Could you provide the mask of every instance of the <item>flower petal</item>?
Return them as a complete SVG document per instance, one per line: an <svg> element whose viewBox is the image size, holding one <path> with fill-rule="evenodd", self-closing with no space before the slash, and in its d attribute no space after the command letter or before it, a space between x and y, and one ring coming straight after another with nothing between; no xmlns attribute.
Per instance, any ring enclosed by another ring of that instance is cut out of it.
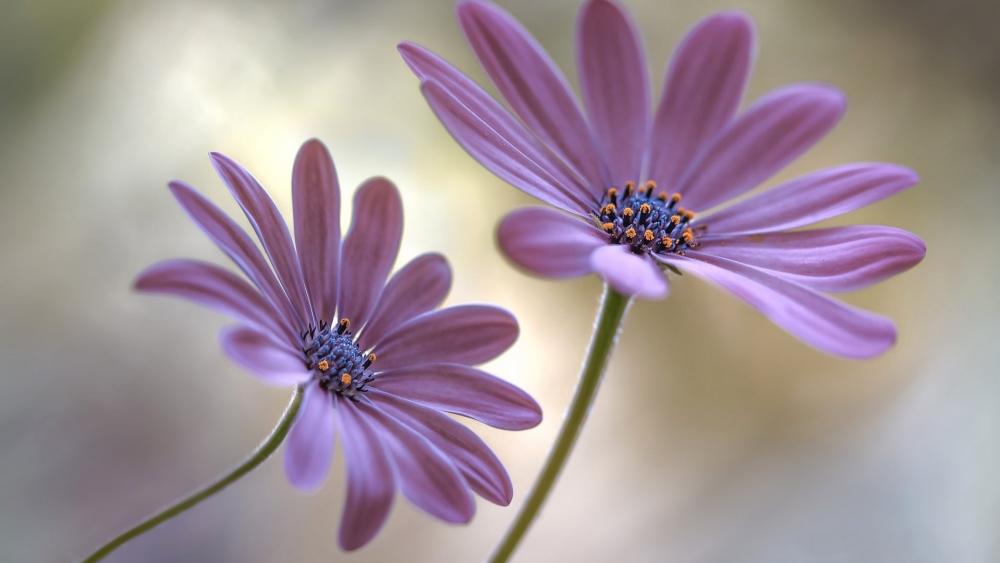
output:
<svg viewBox="0 0 1000 563"><path fill-rule="evenodd" d="M856 308L830 298L803 286L753 267L730 260L692 251L685 257L672 256L666 260L681 269L729 291L758 310L776 324L803 342L829 354L856 359L871 358L884 352L895 343L896 333L892 322L884 317Z"/></svg>
<svg viewBox="0 0 1000 563"><path fill-rule="evenodd" d="M369 349L371 345L380 341L387 333L415 316L433 309L442 303L450 290L452 278L450 266L443 255L435 253L427 253L412 260L394 275L385 287L368 323L361 334L359 341L362 349Z"/></svg>
<svg viewBox="0 0 1000 563"><path fill-rule="evenodd" d="M792 229L817 222L852 211L893 195L915 184L919 179L913 171L897 165L880 163L857 163L821 170L795 179L706 216L702 221L710 227L713 234L732 234L775 231Z"/></svg>
<svg viewBox="0 0 1000 563"><path fill-rule="evenodd" d="M457 11L460 24L469 42L487 73L514 110L538 137L551 145L586 178L592 187L606 186L608 179L599 165L599 156L592 143L591 132L579 110L571 90L565 78L535 39L510 15L492 3L477 1L466 1L459 4Z"/></svg>
<svg viewBox="0 0 1000 563"><path fill-rule="evenodd" d="M662 299L668 294L668 285L666 276L652 260L645 256L635 255L624 245L605 245L594 251L590 257L591 268L619 293L646 299Z"/></svg>
<svg viewBox="0 0 1000 563"><path fill-rule="evenodd" d="M319 488L329 471L333 458L335 434L335 416L332 397L316 384L311 384L306 387L300 411L291 429L286 442L284 456L284 468L289 482L298 489L305 492L311 492Z"/></svg>
<svg viewBox="0 0 1000 563"><path fill-rule="evenodd" d="M340 270L340 296L338 300L340 319L349 318L356 331L360 330L367 321L376 303L397 256L403 227L403 212L399 194L395 186L386 178L373 178L365 182L356 192L351 227L344 240Z"/></svg>
<svg viewBox="0 0 1000 563"><path fill-rule="evenodd" d="M589 201L591 186L579 173L542 143L503 107L478 85L454 67L433 53L418 45L410 42L403 42L397 47L405 61L422 82L434 81L451 97L522 153L522 157L529 160L547 173L552 179L553 187L557 189L560 198L581 204Z"/></svg>
<svg viewBox="0 0 1000 563"><path fill-rule="evenodd" d="M271 303L273 307L281 312L290 326L301 326L297 315L266 261L250 237L231 219L218 208L186 184L177 181L169 183L169 188L177 200L192 219L247 276L263 293Z"/></svg>
<svg viewBox="0 0 1000 563"><path fill-rule="evenodd" d="M312 306L319 320L331 321L335 313L339 277L338 272L340 249L340 190L336 170L332 159L326 147L319 140L313 139L303 144L296 157L292 175L292 192L295 240L304 280L309 293Z"/></svg>
<svg viewBox="0 0 1000 563"><path fill-rule="evenodd" d="M745 192L772 176L827 134L842 116L845 106L844 96L832 87L810 84L799 84L778 89L760 99L718 135L705 152L684 174L677 188L684 196L685 205L693 209L706 210Z"/></svg>
<svg viewBox="0 0 1000 563"><path fill-rule="evenodd" d="M232 194L246 214L272 264L280 282L303 323L315 322L299 264L288 228L277 207L259 183L247 170L231 159L219 153L211 153L211 160L217 172L229 188Z"/></svg>
<svg viewBox="0 0 1000 563"><path fill-rule="evenodd" d="M542 420L541 408L535 400L523 390L499 378L477 369L463 365L447 363L436 363L394 369L377 374L377 389L426 405L432 408L469 417L494 427L509 430L522 430L537 426Z"/></svg>
<svg viewBox="0 0 1000 563"><path fill-rule="evenodd" d="M628 16L616 3L606 0L589 0L581 10L577 33L577 53L583 98L597 144L602 148L610 170L610 183L620 185L629 180L638 181L648 132L650 99L648 70L639 37L634 25Z"/></svg>
<svg viewBox="0 0 1000 563"><path fill-rule="evenodd" d="M737 110L750 72L754 50L754 32L752 22L746 15L736 12L721 12L705 18L689 31L677 48L670 62L653 126L649 149L648 177L660 183L660 188L674 191L689 163L694 162L714 136L731 121Z"/></svg>
<svg viewBox="0 0 1000 563"><path fill-rule="evenodd" d="M379 371L401 367L438 362L450 362L473 365L491 360L510 347L518 337L518 325L516 319L504 309L487 305L460 305L423 314L397 327L374 345L378 356L376 367Z"/></svg>
<svg viewBox="0 0 1000 563"><path fill-rule="evenodd" d="M249 327L240 326L223 329L220 338L223 350L233 361L267 384L286 387L299 384L309 379L312 374L305 366L302 354L279 342L269 335Z"/></svg>
<svg viewBox="0 0 1000 563"><path fill-rule="evenodd" d="M369 420L369 412L363 412L360 404L338 396L336 403L338 428L347 468L347 496L340 524L339 541L341 548L348 551L357 549L368 543L383 526L391 508L396 487L396 477L389 454L383 443L380 429Z"/></svg>
<svg viewBox="0 0 1000 563"><path fill-rule="evenodd" d="M917 264L925 255L926 247L918 237L901 229L879 226L855 225L816 230L702 239L699 252L768 270L784 278L819 291L850 291L866 287L907 270Z"/></svg>
<svg viewBox="0 0 1000 563"><path fill-rule="evenodd" d="M294 332L266 300L259 291L234 273L210 263L188 259L173 259L150 266L137 277L134 286L137 291L174 295L185 298L229 315L271 332L286 341Z"/></svg>
<svg viewBox="0 0 1000 563"><path fill-rule="evenodd" d="M594 228L577 219L547 208L530 207L517 210L507 215L499 225L497 235L499 245L510 260L531 273L550 278L575 277L591 273L590 254L598 247L607 243L604 236Z"/></svg>
<svg viewBox="0 0 1000 563"><path fill-rule="evenodd" d="M585 214L589 206L582 196L563 186L548 170L526 139L507 129L487 114L477 114L451 94L448 90L435 80L428 80L421 84L421 90L435 114L453 137L472 157L498 177L529 195L552 205L580 215Z"/></svg>
<svg viewBox="0 0 1000 563"><path fill-rule="evenodd" d="M368 402L359 403L359 409L383 430L382 441L393 458L400 487L405 496L415 505L435 517L450 523L467 523L475 513L475 504L467 483L448 458L424 436Z"/></svg>
<svg viewBox="0 0 1000 563"><path fill-rule="evenodd" d="M513 489L509 475L500 461L483 440L468 428L440 412L411 401L372 388L367 395L379 408L421 434L450 459L472 489L486 500L506 507L512 499Z"/></svg>

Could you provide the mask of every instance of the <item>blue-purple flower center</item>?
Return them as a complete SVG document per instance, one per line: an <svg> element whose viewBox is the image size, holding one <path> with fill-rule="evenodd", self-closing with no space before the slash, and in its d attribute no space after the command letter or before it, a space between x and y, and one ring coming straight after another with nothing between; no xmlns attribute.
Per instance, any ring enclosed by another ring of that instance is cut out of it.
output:
<svg viewBox="0 0 1000 563"><path fill-rule="evenodd" d="M308 344L303 350L308 368L313 371L314 378L322 389L348 397L353 397L356 393L366 391L368 385L375 377L368 369L375 360L375 353L363 354L349 329L350 324L347 319L343 319L335 326L326 326L322 324L319 330L312 329L303 334L303 340Z"/></svg>
<svg viewBox="0 0 1000 563"><path fill-rule="evenodd" d="M637 190L634 182L627 182L622 192L613 186L603 195L593 216L600 229L609 235L611 244L627 245L637 255L651 252L684 254L685 249L698 247L695 232L691 225L695 214L691 211L678 206L682 196L678 193L669 195L665 192L656 193L656 183L648 180L642 189Z"/></svg>

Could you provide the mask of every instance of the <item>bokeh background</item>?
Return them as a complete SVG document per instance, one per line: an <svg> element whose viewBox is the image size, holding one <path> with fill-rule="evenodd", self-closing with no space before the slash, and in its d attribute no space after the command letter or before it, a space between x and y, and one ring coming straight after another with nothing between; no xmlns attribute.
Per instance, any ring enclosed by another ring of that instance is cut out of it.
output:
<svg viewBox="0 0 1000 563"><path fill-rule="evenodd" d="M489 301L510 308L521 321L522 337L491 369L534 393L547 413L541 427L516 434L478 428L508 465L518 493L511 509L483 503L468 527L444 526L399 500L384 531L365 550L345 555L334 544L344 488L342 459L322 492L310 497L294 493L274 460L209 502L119 550L111 561L471 561L484 559L506 526L538 469L570 397L601 287L595 278L555 283L528 278L507 265L494 247L494 226L505 212L529 201L476 165L437 123L393 46L405 37L426 44L484 80L454 22L452 1L230 1L3 0L0 32L0 559L16 563L78 560L113 533L234 464L265 435L288 400L284 392L259 385L222 357L215 338L224 318L182 302L133 294L130 280L149 263L179 255L225 261L175 204L164 184L185 178L233 213L238 212L205 156L218 149L248 165L289 212L289 178L295 149L306 137L319 136L331 147L347 197L363 178L384 173L401 186L407 221L402 260L432 249L448 253L457 275L449 302ZM992 0L864 2L626 0L642 30L657 84L673 47L687 27L715 8L746 9L758 22L759 50L750 96L791 81L820 80L838 84L849 95L850 111L836 131L778 178L854 160L887 160L911 165L923 176L920 186L846 219L903 226L926 238L929 256L916 270L847 299L897 319L900 343L884 357L863 363L831 358L802 345L735 299L693 279L677 279L668 301L635 305L584 436L547 508L519 552L518 561L821 562L987 562L1000 560L1000 353L998 323L1000 132L1000 43ZM571 38L578 0L507 0L502 3L528 26L575 81Z"/></svg>

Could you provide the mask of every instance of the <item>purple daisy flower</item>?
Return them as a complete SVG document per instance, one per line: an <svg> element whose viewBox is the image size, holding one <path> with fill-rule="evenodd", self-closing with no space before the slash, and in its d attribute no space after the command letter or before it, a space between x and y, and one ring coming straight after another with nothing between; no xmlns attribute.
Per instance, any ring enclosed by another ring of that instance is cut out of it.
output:
<svg viewBox="0 0 1000 563"><path fill-rule="evenodd" d="M365 545L385 522L398 487L415 506L448 523L469 522L475 509L472 491L495 504L508 505L513 487L504 466L476 434L444 413L456 413L504 430L534 428L541 420L540 406L521 389L471 366L491 360L511 346L519 333L515 318L503 309L486 305L460 305L437 310L451 287L451 269L443 256L431 253L417 257L389 278L401 240L403 213L397 188L385 178L368 179L355 193L352 227L341 241L339 184L331 157L320 141L306 141L297 156L292 177L295 240L265 189L242 167L222 154L211 154L212 163L246 214L268 258L241 227L191 187L178 181L170 184L171 191L189 215L250 280L210 263L181 259L156 264L139 276L135 286L142 291L175 295L224 312L241 323L221 333L222 347L232 360L269 385L304 387L303 403L286 442L284 465L289 482L303 491L319 488L332 462L335 438L342 444L348 472L347 495L340 526L339 543L347 551Z"/></svg>
<svg viewBox="0 0 1000 563"><path fill-rule="evenodd" d="M737 114L754 53L754 30L747 15L729 12L714 14L696 25L680 43L667 70L662 96L653 113L646 62L634 24L616 2L591 0L583 4L577 28L577 55L584 111L580 110L567 81L535 39L507 13L488 2L468 1L457 6L460 25L487 74L513 110L509 112L469 78L430 51L411 43L400 44L400 53L422 82L422 91L437 116L466 151L501 179L562 211L534 207L513 212L502 221L498 233L500 246L512 261L529 272L554 279L596 273L621 294L660 299L669 292L664 268L693 274L732 292L799 339L828 353L857 359L879 355L895 342L895 328L890 320L845 304L824 294L863 288L916 265L925 255L925 244L909 232L885 226L851 226L809 230L792 230L855 210L916 184L916 173L891 163L857 163L818 171L725 206L777 173L830 131L845 111L844 96L836 89L822 84L799 84L778 88Z"/></svg>

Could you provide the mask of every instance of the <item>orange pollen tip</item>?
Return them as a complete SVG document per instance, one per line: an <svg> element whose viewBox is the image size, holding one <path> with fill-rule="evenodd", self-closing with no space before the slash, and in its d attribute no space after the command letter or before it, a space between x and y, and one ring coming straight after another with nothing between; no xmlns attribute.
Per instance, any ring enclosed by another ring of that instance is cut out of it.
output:
<svg viewBox="0 0 1000 563"><path fill-rule="evenodd" d="M634 181L627 181L625 184L625 188L628 190L632 190L636 187L634 186L636 185Z"/></svg>
<svg viewBox="0 0 1000 563"><path fill-rule="evenodd" d="M617 188L613 187L612 187L608 190L607 194L609 198L612 198L617 196L618 192Z"/></svg>
<svg viewBox="0 0 1000 563"><path fill-rule="evenodd" d="M679 223L681 219L680 215L672 215L670 218L670 222L674 224L679 224Z"/></svg>
<svg viewBox="0 0 1000 563"><path fill-rule="evenodd" d="M672 248L674 244L673 239L668 236L669 235L665 235L661 238L661 242L663 246L667 249L668 249Z"/></svg>
<svg viewBox="0 0 1000 563"><path fill-rule="evenodd" d="M650 205L646 203L643 203L640 207L640 212L646 214L650 213L651 209Z"/></svg>
<svg viewBox="0 0 1000 563"><path fill-rule="evenodd" d="M350 324L350 320L348 318L344 318L339 321L339 324L345 328L349 328Z"/></svg>
<svg viewBox="0 0 1000 563"><path fill-rule="evenodd" d="M603 212L605 214L613 214L616 212L616 208L614 204L609 203L604 207Z"/></svg>
<svg viewBox="0 0 1000 563"><path fill-rule="evenodd" d="M657 196L658 199L664 202L666 202L669 198L668 194L665 192L660 192Z"/></svg>
<svg viewBox="0 0 1000 563"><path fill-rule="evenodd" d="M682 234L682 238L686 243L690 243L694 238L694 236L692 232L688 230L685 230Z"/></svg>
<svg viewBox="0 0 1000 563"><path fill-rule="evenodd" d="M684 214L686 219L690 221L695 217L695 213L694 212L689 210L685 210Z"/></svg>
<svg viewBox="0 0 1000 563"><path fill-rule="evenodd" d="M340 379L340 380L343 385L350 385L352 381L352 376L348 373L346 372L341 374Z"/></svg>
<svg viewBox="0 0 1000 563"><path fill-rule="evenodd" d="M637 234L636 230L634 228L630 227L625 232L626 237L630 239L635 238Z"/></svg>
<svg viewBox="0 0 1000 563"><path fill-rule="evenodd" d="M646 241L653 241L655 236L652 230L647 229L644 233L644 237Z"/></svg>
<svg viewBox="0 0 1000 563"><path fill-rule="evenodd" d="M330 367L330 363L326 360L322 360L318 363L317 367L322 371L327 371Z"/></svg>
<svg viewBox="0 0 1000 563"><path fill-rule="evenodd" d="M611 222L607 222L602 224L602 229L610 234L614 229L615 224Z"/></svg>
<svg viewBox="0 0 1000 563"><path fill-rule="evenodd" d="M675 203L679 202L681 199L681 194L679 193L675 193L671 196L671 200Z"/></svg>
<svg viewBox="0 0 1000 563"><path fill-rule="evenodd" d="M623 210L622 214L627 217L631 217L634 213L634 212L631 207L627 207Z"/></svg>
<svg viewBox="0 0 1000 563"><path fill-rule="evenodd" d="M646 189L651 189L655 190L657 186L657 183L653 180L648 180L645 184Z"/></svg>
<svg viewBox="0 0 1000 563"><path fill-rule="evenodd" d="M375 353L370 353L367 358L369 362L375 363L374 362L376 361L377 357Z"/></svg>

